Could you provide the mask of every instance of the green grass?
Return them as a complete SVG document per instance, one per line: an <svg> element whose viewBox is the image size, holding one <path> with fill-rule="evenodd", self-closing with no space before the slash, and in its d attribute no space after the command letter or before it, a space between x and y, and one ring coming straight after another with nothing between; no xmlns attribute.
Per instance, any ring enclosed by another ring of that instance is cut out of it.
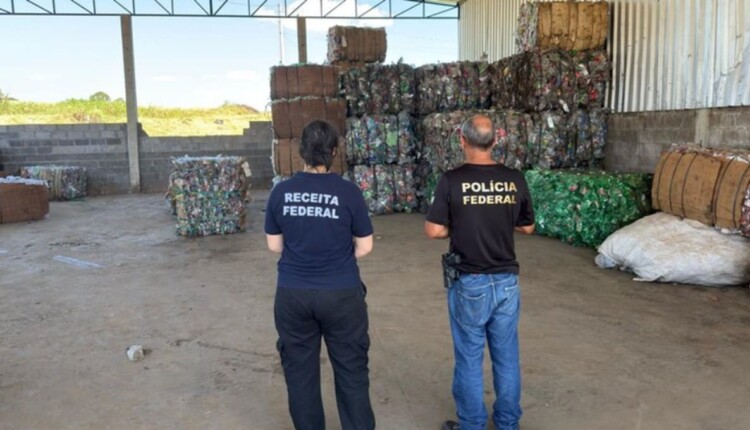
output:
<svg viewBox="0 0 750 430"><path fill-rule="evenodd" d="M248 106L228 103L216 108L167 108L152 106L139 107L139 120L143 125L144 130L151 136L185 136L230 135L241 134L250 121L261 121L270 120L270 114L260 113ZM126 106L123 100L107 101L95 101L79 99L72 99L56 103L42 103L7 100L0 101L0 125L43 124L126 123Z"/></svg>

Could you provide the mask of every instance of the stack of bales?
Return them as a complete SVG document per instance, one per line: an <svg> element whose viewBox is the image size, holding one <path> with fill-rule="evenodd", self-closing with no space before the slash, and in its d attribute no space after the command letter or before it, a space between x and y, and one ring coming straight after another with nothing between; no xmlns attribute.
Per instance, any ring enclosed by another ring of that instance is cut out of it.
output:
<svg viewBox="0 0 750 430"><path fill-rule="evenodd" d="M423 190L428 182L433 180L432 165L439 163L426 160L421 126L424 118L436 112L452 112L463 109L483 109L489 107L489 71L487 62L461 62L426 65L416 69L400 62L392 65L373 64L351 68L342 75L342 93L346 95L349 117L347 124L347 149L354 180L359 184L372 206L372 212L376 214L403 211L409 212L417 208Z"/></svg>
<svg viewBox="0 0 750 430"><path fill-rule="evenodd" d="M299 154L299 145L302 131L309 122L316 120L323 120L332 124L342 136L345 130L346 107L345 100L339 97L339 71L337 67L328 65L299 65L297 66L279 66L271 68L271 80L272 116L274 133L273 156L274 174L280 177L287 177L304 169L304 164ZM345 172L343 144L341 145L332 168L334 172L341 174Z"/></svg>
<svg viewBox="0 0 750 430"><path fill-rule="evenodd" d="M341 75L341 93L347 101L347 115L345 136L347 160L351 180L360 186L371 214L382 214L413 211L417 205L416 189L413 174L417 153L414 123L411 114L414 110L415 72L411 66L401 63L384 65L387 44L384 29L345 27L333 27L329 32L329 61L345 64Z"/></svg>

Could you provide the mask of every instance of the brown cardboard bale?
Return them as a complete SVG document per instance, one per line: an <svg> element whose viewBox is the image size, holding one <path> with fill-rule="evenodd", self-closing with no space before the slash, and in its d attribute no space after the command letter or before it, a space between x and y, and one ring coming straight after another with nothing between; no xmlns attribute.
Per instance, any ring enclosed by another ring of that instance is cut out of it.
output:
<svg viewBox="0 0 750 430"><path fill-rule="evenodd" d="M48 191L46 186L42 185L29 185L18 183L0 183L0 223L9 223L43 219L49 211Z"/></svg>
<svg viewBox="0 0 750 430"><path fill-rule="evenodd" d="M303 65L299 66L276 66L271 69L271 100L286 99L309 96L326 97L336 97L339 93L339 70L337 66L309 65Z"/></svg>
<svg viewBox="0 0 750 430"><path fill-rule="evenodd" d="M716 193L714 199L714 224L719 228L737 229L741 229L742 213L742 209L746 196L747 191L750 187L750 164L736 160L725 161L719 177Z"/></svg>
<svg viewBox="0 0 750 430"><path fill-rule="evenodd" d="M300 137L305 126L315 120L322 120L331 123L339 133L345 132L346 108L346 102L342 99L311 97L305 97L288 100L277 100L272 103L272 119L276 139L290 139Z"/></svg>
<svg viewBox="0 0 750 430"><path fill-rule="evenodd" d="M714 225L714 200L722 164L720 159L703 154L690 152L686 153L670 152L664 152L658 164L652 190L653 204L654 208L674 215L699 221L708 225Z"/></svg>
<svg viewBox="0 0 750 430"><path fill-rule="evenodd" d="M544 50L558 48L565 50L587 50L600 48L604 45L609 29L609 5L605 2L569 2L546 2L538 4L536 42L531 44ZM530 19L523 15L522 19Z"/></svg>
<svg viewBox="0 0 750 430"><path fill-rule="evenodd" d="M275 174L279 176L291 176L296 173L304 170L305 164L299 153L301 139L296 138L294 139L279 139L274 142L274 160ZM345 161L345 143L343 138L340 138L338 147L330 171L343 175L347 169Z"/></svg>
<svg viewBox="0 0 750 430"><path fill-rule="evenodd" d="M385 28L366 28L354 27L334 26L329 29L328 34L328 61L335 64L340 61L359 62L382 62L386 59L387 43Z"/></svg>

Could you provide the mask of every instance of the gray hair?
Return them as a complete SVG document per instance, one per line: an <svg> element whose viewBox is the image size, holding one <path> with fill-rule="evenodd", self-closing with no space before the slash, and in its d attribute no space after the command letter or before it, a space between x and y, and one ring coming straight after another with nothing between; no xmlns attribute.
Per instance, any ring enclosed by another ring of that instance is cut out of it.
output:
<svg viewBox="0 0 750 430"><path fill-rule="evenodd" d="M495 140L495 129L491 119L485 115L477 114L466 120L461 127L461 133L462 135L470 146L485 150L491 148ZM477 126L479 121L483 119L486 120L490 126L488 130Z"/></svg>

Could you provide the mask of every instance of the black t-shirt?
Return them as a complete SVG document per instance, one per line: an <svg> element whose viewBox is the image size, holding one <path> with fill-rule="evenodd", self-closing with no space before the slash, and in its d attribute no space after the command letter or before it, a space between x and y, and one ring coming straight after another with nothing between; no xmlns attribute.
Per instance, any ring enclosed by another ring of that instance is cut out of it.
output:
<svg viewBox="0 0 750 430"><path fill-rule="evenodd" d="M434 199L427 216L427 221L449 227L451 250L461 256L461 264L457 267L461 272L477 274L518 273L519 266L516 260L514 245L514 227L531 225L535 222L531 199L527 184L522 173L498 164L488 165L466 164L446 173L442 176L437 186Z"/></svg>

